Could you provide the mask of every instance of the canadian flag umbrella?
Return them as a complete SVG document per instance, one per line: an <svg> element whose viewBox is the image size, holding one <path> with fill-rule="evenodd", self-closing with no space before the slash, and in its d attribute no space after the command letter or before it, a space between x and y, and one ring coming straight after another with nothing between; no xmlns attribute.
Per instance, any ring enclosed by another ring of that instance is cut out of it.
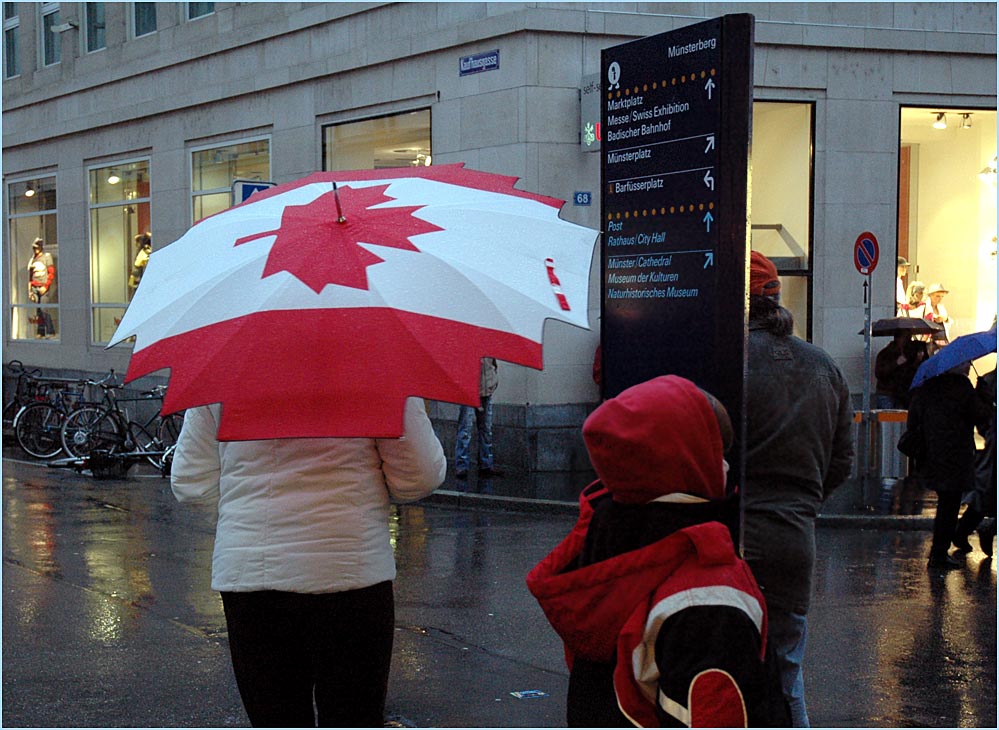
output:
<svg viewBox="0 0 999 730"><path fill-rule="evenodd" d="M558 218L563 201L514 189L516 178L474 171L459 164L417 168L319 173L257 194L243 204L198 222L183 237L151 255L143 279L110 344L135 336L126 382L165 368L171 371L163 412L221 402L220 440L298 437L398 437L402 433L404 398L414 396L470 405L479 403L480 358L489 356L541 370L543 321L550 318L587 328L588 276L597 233Z"/></svg>

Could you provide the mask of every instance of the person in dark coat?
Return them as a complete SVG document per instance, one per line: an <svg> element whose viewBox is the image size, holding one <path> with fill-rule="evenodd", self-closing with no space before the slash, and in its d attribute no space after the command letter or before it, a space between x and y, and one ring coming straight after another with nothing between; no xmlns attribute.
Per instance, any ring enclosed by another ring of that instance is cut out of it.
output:
<svg viewBox="0 0 999 730"><path fill-rule="evenodd" d="M996 536L997 464L996 458L997 450L996 370L994 369L979 379L976 391L984 402L991 404L990 418L984 430L979 430L985 441L985 448L978 453L976 460L975 487L964 498L968 506L958 522L953 543L960 553L969 553L972 549L967 537L977 529L981 549L988 558L993 555L993 542Z"/></svg>
<svg viewBox="0 0 999 730"><path fill-rule="evenodd" d="M875 362L876 392L876 404L878 409L907 409L910 401L909 389L919 366L928 356L927 346L925 342L912 340L908 333L898 333L889 344L878 353Z"/></svg>
<svg viewBox="0 0 999 730"><path fill-rule="evenodd" d="M793 727L808 727L803 668L816 551L815 520L823 501L849 477L853 455L852 425L853 413L847 381L831 356L822 349L793 335L793 315L780 304L781 285L774 263L754 250L750 259L750 298L746 393L744 516L744 555L760 585L768 607L769 636L780 666L785 697L790 704Z"/></svg>
<svg viewBox="0 0 999 730"><path fill-rule="evenodd" d="M968 377L969 366L965 364L928 380L913 391L907 421L907 430L920 433L923 447L921 454L915 458L915 473L925 487L937 491L938 501L928 565L932 569L949 569L961 567L965 564L947 553L954 538L963 494L975 485L976 450L974 436L975 425L981 425L983 432L993 409L975 390Z"/></svg>
<svg viewBox="0 0 999 730"><path fill-rule="evenodd" d="M570 727L735 727L786 726L790 719L775 663L768 649L766 606L750 568L737 556L732 536L738 525L738 496L727 495L723 448L732 442L733 428L724 407L690 381L676 376L661 376L628 389L601 404L585 422L582 434L599 480L585 489L580 498L580 517L574 529L527 577L528 586L563 641L570 670L566 719Z"/></svg>

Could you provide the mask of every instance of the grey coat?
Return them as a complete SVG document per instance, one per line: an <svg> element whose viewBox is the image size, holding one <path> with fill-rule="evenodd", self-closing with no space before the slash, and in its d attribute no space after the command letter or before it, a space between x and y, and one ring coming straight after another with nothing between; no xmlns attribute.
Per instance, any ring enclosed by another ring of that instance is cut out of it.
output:
<svg viewBox="0 0 999 730"><path fill-rule="evenodd" d="M748 376L746 388L746 481L744 491L744 554L762 588L768 604L801 614L807 613L810 598L815 551L814 521L822 501L849 476L853 455L852 427L853 415L847 382L832 358L820 348L793 336L778 337L751 323L748 344Z"/></svg>

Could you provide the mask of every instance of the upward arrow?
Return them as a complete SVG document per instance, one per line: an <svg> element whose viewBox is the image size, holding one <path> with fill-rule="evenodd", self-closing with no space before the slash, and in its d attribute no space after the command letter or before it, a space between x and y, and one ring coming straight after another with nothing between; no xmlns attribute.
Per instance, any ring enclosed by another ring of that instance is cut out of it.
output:
<svg viewBox="0 0 999 730"><path fill-rule="evenodd" d="M704 88L706 89L709 101L712 97L712 92L715 86L713 79L709 78L706 83Z"/></svg>
<svg viewBox="0 0 999 730"><path fill-rule="evenodd" d="M707 232L710 232L711 224L714 219L710 211L708 211L704 217L703 221L706 225Z"/></svg>

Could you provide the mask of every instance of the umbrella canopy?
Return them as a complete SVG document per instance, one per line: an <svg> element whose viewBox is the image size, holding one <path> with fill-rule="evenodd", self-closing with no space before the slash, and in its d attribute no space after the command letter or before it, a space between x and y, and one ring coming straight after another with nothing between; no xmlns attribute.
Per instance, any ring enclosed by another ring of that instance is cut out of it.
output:
<svg viewBox="0 0 999 730"><path fill-rule="evenodd" d="M222 402L221 440L322 436L400 437L405 397L416 396L470 405L479 404L480 358L490 356L541 370L543 322L548 318L587 328L589 270L597 232L559 219L563 201L514 189L515 178L467 170L461 164L417 168L321 173L256 194L247 202L199 222L177 241L151 255L143 279L110 344L136 336L127 381L168 367L171 372L163 412Z"/></svg>
<svg viewBox="0 0 999 730"><path fill-rule="evenodd" d="M931 334L945 330L943 326L937 323L926 320L922 318L901 316L876 320L872 326L872 336L895 336L899 334L918 335Z"/></svg>
<svg viewBox="0 0 999 730"><path fill-rule="evenodd" d="M909 389L917 388L929 379L942 374L954 368L971 362L990 353L995 353L997 349L997 335L996 328L992 327L989 331L965 335L957 338L941 349L920 365Z"/></svg>

